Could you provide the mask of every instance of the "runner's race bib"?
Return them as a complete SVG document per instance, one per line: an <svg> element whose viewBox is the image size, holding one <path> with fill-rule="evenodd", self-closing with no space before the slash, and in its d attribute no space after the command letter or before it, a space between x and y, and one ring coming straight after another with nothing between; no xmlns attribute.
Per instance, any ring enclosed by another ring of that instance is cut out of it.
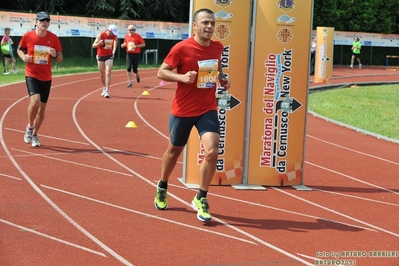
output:
<svg viewBox="0 0 399 266"><path fill-rule="evenodd" d="M128 42L128 51L133 51L136 49L134 47L135 43L133 42Z"/></svg>
<svg viewBox="0 0 399 266"><path fill-rule="evenodd" d="M50 52L50 47L47 46L35 45L34 48L33 63L38 64L48 64L49 60Z"/></svg>
<svg viewBox="0 0 399 266"><path fill-rule="evenodd" d="M107 50L111 50L113 45L113 40L111 39L105 39L104 42L104 49Z"/></svg>
<svg viewBox="0 0 399 266"><path fill-rule="evenodd" d="M198 61L199 71L198 70L197 81L197 88L205 89L209 89L213 87L217 82L218 68L218 59L209 59L211 60Z"/></svg>

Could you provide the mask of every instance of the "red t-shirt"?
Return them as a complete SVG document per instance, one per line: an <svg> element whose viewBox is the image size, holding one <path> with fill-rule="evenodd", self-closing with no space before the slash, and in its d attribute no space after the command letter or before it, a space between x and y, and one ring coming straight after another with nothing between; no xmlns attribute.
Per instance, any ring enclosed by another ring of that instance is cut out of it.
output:
<svg viewBox="0 0 399 266"><path fill-rule="evenodd" d="M188 84L178 82L174 98L172 102L172 114L179 117L192 117L201 115L210 110L217 110L216 98L215 97L217 82L218 71L220 64L221 55L223 50L223 46L221 42L211 40L209 46L202 46L196 42L194 38L191 37L178 43L172 47L164 62L176 69L178 74L184 74L190 71L197 71L197 77L194 83Z"/></svg>
<svg viewBox="0 0 399 266"><path fill-rule="evenodd" d="M44 37L40 37L36 34L36 30L32 30L24 34L19 44L19 49L24 50L26 49L28 55L32 56L32 62L26 63L25 76L29 76L41 81L48 81L52 79L52 72L51 68L52 64L52 57L49 53L50 48L54 48L56 51L58 53L62 51L62 47L59 39L56 35L51 32L47 31L47 33Z"/></svg>
<svg viewBox="0 0 399 266"><path fill-rule="evenodd" d="M128 34L125 35L124 43L126 44L126 52L135 54L136 53L140 53L141 49L140 47L133 48L132 46L135 45L143 44L144 42L144 41L140 34L135 33L131 36Z"/></svg>
<svg viewBox="0 0 399 266"><path fill-rule="evenodd" d="M108 36L105 30L104 32L100 33L102 39L104 43L104 45L99 45L97 48L97 55L102 57L107 56L113 55L114 45L114 40L118 39L116 38L118 37L114 35Z"/></svg>

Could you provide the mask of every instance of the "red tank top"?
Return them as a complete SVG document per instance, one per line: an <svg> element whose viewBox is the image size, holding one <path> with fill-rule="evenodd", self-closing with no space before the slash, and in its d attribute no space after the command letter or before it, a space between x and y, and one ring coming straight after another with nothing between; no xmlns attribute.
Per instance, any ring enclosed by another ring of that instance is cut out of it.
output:
<svg viewBox="0 0 399 266"><path fill-rule="evenodd" d="M101 38L103 41L104 45L99 45L97 48L97 55L100 56L104 57L105 56L109 56L113 54L114 46L114 41L117 37L113 35L112 36L108 36L105 30L104 32L100 33Z"/></svg>

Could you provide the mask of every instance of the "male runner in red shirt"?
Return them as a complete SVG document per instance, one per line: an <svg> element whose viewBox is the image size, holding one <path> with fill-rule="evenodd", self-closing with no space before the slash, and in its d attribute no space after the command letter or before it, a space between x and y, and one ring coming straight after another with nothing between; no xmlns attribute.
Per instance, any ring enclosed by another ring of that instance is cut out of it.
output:
<svg viewBox="0 0 399 266"><path fill-rule="evenodd" d="M62 48L59 38L54 34L48 30L50 23L50 17L49 13L42 11L37 14L35 25L35 29L24 34L19 44L17 51L18 55L26 64L25 72L27 89L30 97L30 103L28 109L28 123L24 137L24 141L35 147L42 146L37 137L37 133L45 117L46 106L50 92L52 80L52 58L58 63L61 63L63 59Z"/></svg>
<svg viewBox="0 0 399 266"><path fill-rule="evenodd" d="M192 206L197 212L197 219L204 222L212 220L206 195L215 172L218 155L219 135L219 122L217 114L216 93L217 82L226 89L230 89L230 81L224 75L221 66L221 58L223 47L221 42L211 40L215 27L215 16L212 10L204 8L195 12L192 23L194 36L177 43L170 51L158 71L158 78L170 82L177 82L177 87L172 104L172 112L169 122L169 129L170 139L168 147L163 156L161 167L161 178L158 183L154 203L156 208L162 210L166 209L168 204L167 197L167 184L169 177L175 166L177 161L187 142L193 125L197 128L204 150L205 157L200 168L200 187L199 191L192 201Z"/></svg>

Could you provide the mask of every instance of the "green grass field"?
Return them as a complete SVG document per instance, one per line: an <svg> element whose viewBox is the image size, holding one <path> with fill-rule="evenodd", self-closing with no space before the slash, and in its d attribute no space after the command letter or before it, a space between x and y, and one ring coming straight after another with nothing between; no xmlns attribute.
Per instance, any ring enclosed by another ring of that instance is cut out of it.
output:
<svg viewBox="0 0 399 266"><path fill-rule="evenodd" d="M357 88L345 88L329 90L311 93L309 97L308 109L321 115L352 126L384 136L399 140L399 100L399 84L393 85L369 86L361 86ZM71 60L66 60L59 66L54 66L53 71L53 76L86 72L93 72L98 71L95 62L91 62L87 60L75 59ZM2 75L0 79L0 85L23 81L24 79L24 71L19 63L19 74ZM160 65L139 65L139 68L156 68ZM124 69L125 65L115 65L113 69Z"/></svg>
<svg viewBox="0 0 399 266"><path fill-rule="evenodd" d="M399 140L399 104L399 84L393 85L369 86L362 86L355 88L346 88L330 90L313 93L309 96L308 109L313 111L318 114L355 127L398 140Z"/></svg>

